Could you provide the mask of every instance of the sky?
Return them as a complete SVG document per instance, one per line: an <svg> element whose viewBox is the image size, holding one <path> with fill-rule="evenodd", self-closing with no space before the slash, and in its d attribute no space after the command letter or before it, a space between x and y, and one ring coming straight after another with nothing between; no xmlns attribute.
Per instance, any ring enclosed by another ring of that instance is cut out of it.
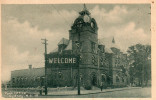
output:
<svg viewBox="0 0 156 100"><path fill-rule="evenodd" d="M32 4L18 5L13 4L9 5L1 5L2 14L1 19L2 21L1 26L2 31L1 35L2 43L2 56L1 77L4 82L10 79L11 71L21 69L27 69L29 64L32 64L32 67L36 68L39 67L44 67L44 46L42 43L41 38L48 38L48 45L47 47L49 52L53 51L57 46L57 44L63 37L68 39L69 35L69 31L74 21L79 15L78 13L83 9L83 4L39 4ZM98 39L108 39L111 41L112 37L114 37L116 43L121 50L125 53L129 46L134 45L138 43L145 44L151 44L151 34L150 30L151 22L150 8L150 4L128 4L130 5L122 4L86 4L87 8L90 12L92 18L95 18L98 26Z"/></svg>

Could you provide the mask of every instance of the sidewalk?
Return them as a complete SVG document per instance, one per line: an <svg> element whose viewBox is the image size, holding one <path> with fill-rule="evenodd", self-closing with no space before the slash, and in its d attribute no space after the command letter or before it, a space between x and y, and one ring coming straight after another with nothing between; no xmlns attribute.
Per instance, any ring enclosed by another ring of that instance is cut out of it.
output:
<svg viewBox="0 0 156 100"><path fill-rule="evenodd" d="M119 91L133 89L137 89L141 87L124 87L126 88L121 88L107 89L103 89L103 91L100 90L100 88L95 90L81 90L81 95L90 94L102 93L107 92ZM48 96L66 96L73 95L77 95L77 90L71 90L69 91L48 91Z"/></svg>

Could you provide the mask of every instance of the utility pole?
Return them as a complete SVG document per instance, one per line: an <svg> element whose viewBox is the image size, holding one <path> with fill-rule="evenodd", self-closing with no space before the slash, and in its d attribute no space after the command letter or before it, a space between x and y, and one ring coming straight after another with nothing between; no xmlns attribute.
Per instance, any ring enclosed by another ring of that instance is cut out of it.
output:
<svg viewBox="0 0 156 100"><path fill-rule="evenodd" d="M98 76L97 80L99 86L100 84L100 78L99 80L100 74L100 60L99 53L100 55L100 50L99 47L97 51L98 57L98 71L97 71L99 76ZM98 39L98 41L99 41L99 40ZM102 81L101 80L101 82L102 82Z"/></svg>
<svg viewBox="0 0 156 100"><path fill-rule="evenodd" d="M79 44L79 48L77 49L79 49L78 58L78 95L80 95L80 32L78 33L79 35L78 40Z"/></svg>
<svg viewBox="0 0 156 100"><path fill-rule="evenodd" d="M48 43L46 42L49 41L45 38L46 39L40 39L43 40L43 43L41 43L45 45L45 55L44 53L45 59L45 95L47 95L47 66L48 62L47 55L47 47Z"/></svg>

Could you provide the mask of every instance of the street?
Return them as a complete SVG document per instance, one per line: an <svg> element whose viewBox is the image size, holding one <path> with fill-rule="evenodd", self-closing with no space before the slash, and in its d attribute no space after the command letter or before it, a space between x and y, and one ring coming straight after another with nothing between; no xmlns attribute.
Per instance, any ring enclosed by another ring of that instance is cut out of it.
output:
<svg viewBox="0 0 156 100"><path fill-rule="evenodd" d="M105 91L105 90L101 92L101 91L96 92L92 93L88 93L79 95L74 94L72 95L55 95L43 96L39 96L39 98L151 98L151 89L150 87L146 87L144 88L138 88L128 89L109 91ZM82 90L81 92L83 92Z"/></svg>
<svg viewBox="0 0 156 100"><path fill-rule="evenodd" d="M50 91L49 89L48 94L46 97L43 92L42 95L40 95L38 89L37 91L32 90L28 90L22 89L25 91L20 91L16 89L16 91L14 90L10 90L4 91L4 89L2 93L3 97L10 98L150 98L151 96L151 87L143 87L145 88L137 87L125 87L123 88L106 89L105 89L102 91L98 88L91 90L81 90L81 95L78 95L77 93L77 89L71 90L58 90Z"/></svg>

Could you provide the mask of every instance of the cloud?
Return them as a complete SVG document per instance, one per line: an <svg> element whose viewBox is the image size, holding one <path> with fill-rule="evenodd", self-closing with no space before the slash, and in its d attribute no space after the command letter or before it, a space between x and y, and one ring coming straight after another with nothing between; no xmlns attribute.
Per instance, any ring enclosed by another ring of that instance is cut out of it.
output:
<svg viewBox="0 0 156 100"><path fill-rule="evenodd" d="M13 70L15 70L19 68L21 69L25 68L26 60L27 62L28 58L27 60L29 53L30 52L26 51L22 53L19 53L16 47L11 45L5 45L7 46L3 46L2 53L2 68L1 66L2 71L1 76L2 74L2 80L9 80L10 76L10 72Z"/></svg>
<svg viewBox="0 0 156 100"><path fill-rule="evenodd" d="M139 43L142 44L146 44L144 45L149 44L150 44L151 36L150 34L146 34L142 28L136 28L136 24L134 22L130 22L124 26L120 28L116 28L118 29L114 30L114 33L116 33L115 35L118 40L120 47L122 50L126 51L129 46L134 45Z"/></svg>
<svg viewBox="0 0 156 100"><path fill-rule="evenodd" d="M121 51L126 52L129 46L134 45L139 43L142 44L147 45L145 44L150 44L151 36L150 34L146 34L142 28L136 28L136 24L134 22L131 22L127 23L123 25L119 25L115 27L114 26L110 27L109 31L104 34L100 34L99 33L100 37L104 37L104 39L108 39L106 38L110 39L109 41L111 41L110 36L111 37L114 37L115 38L116 44L121 50Z"/></svg>
<svg viewBox="0 0 156 100"><path fill-rule="evenodd" d="M136 12L134 9L129 9L125 6L114 6L112 9L108 10L101 8L97 5L91 11L92 17L96 19L99 28L98 33L98 38L111 39L108 41L112 41L112 38L115 37L116 43L120 49L124 52L126 52L127 48L132 45L139 43L144 44L150 44L151 37L150 33L146 33L144 29L142 27L138 27L136 22L133 20L128 20L129 16L132 19L130 16L134 16Z"/></svg>
<svg viewBox="0 0 156 100"><path fill-rule="evenodd" d="M42 30L38 30L38 27L31 27L30 23L27 21L26 21L23 23L18 22L18 20L14 19L10 20L6 21L8 22L3 23L2 28L3 31L2 36L2 58L2 70L6 70L3 72L8 73L12 70L19 69L23 69L28 68L29 63L30 64L33 64L33 67L43 67L44 65L44 46L41 42L41 38L47 38L48 40L48 53L57 47L57 43L61 40L62 37L68 38L68 34L63 34L60 32L59 31L54 33L47 29L43 31ZM6 81L9 77L8 78L4 78ZM4 73L3 75L5 75Z"/></svg>
<svg viewBox="0 0 156 100"><path fill-rule="evenodd" d="M19 52L15 46L9 45L5 45L7 46L2 46L4 47L2 51L3 57L4 58L3 61L4 64L16 64L20 62L21 63L26 63L24 62L28 59L26 59L29 54L29 51L26 51L22 53L19 53Z"/></svg>
<svg viewBox="0 0 156 100"><path fill-rule="evenodd" d="M108 11L107 10L103 8L99 8L99 6L95 6L91 11L92 16L96 19L98 20L95 20L99 23L103 23L104 24L108 23L112 24L113 23L120 23L124 21L124 17L127 16L128 12L130 15L131 11L129 13L127 10L125 6L115 6L112 10Z"/></svg>

